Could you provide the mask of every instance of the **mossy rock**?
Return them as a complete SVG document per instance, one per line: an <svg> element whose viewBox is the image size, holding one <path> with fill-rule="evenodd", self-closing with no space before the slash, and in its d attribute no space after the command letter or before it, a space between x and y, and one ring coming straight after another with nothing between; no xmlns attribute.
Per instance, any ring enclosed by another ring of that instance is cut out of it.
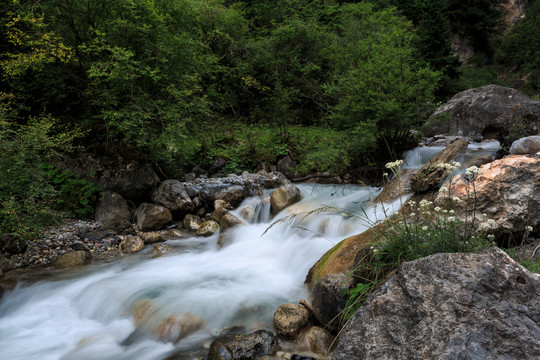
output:
<svg viewBox="0 0 540 360"><path fill-rule="evenodd" d="M355 267L355 259L357 254L364 249L369 247L374 243L384 239L383 233L389 226L385 221L367 230L362 233L345 239L326 252L315 264L309 271L305 281L310 291L312 290L317 280L327 275L334 274L347 274L352 272Z"/></svg>

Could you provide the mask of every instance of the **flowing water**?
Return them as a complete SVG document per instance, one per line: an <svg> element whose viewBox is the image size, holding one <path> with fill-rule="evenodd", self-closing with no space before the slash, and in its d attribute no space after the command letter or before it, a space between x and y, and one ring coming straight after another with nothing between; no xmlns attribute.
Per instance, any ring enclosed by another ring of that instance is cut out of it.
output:
<svg viewBox="0 0 540 360"><path fill-rule="evenodd" d="M345 210L287 218L292 214L304 213L326 205L361 213L365 210L372 221L385 217L381 210L367 205L377 194L379 189L356 186L302 185L298 185L304 196L302 201L286 209L271 221L267 197L248 198L235 212L240 216L248 214L248 224L229 229L230 244L222 248L217 247L217 235L208 238L196 237L166 242L175 250L167 256L152 259L149 250L112 263L92 265L80 270L69 270L62 272L50 272L46 279L24 286L20 286L4 296L0 303L0 359L161 359L171 352L199 348L227 328L248 332L262 328L271 328L273 312L279 304L308 298L303 282L310 267L330 248L345 237L362 232L369 224L347 214ZM192 334L174 344L162 339L172 337L164 329L174 332L170 319L182 319L186 316L198 319L205 324ZM275 224L269 229L270 224L277 219L288 220Z"/></svg>
<svg viewBox="0 0 540 360"><path fill-rule="evenodd" d="M272 315L279 304L309 298L303 283L308 270L328 250L345 237L359 233L399 208L400 200L383 208L369 205L380 189L356 186L304 185L298 185L305 198L271 219L267 195L248 199L234 212L248 223L228 230L228 244L222 248L217 247L218 234L208 238L194 237L166 242L174 251L166 256L152 259L149 249L110 264L91 265L79 270L55 271L42 270L46 278L29 285L20 285L0 301L0 358L9 360L50 359L162 359L172 352L184 352L199 349L228 328L245 332L272 327ZM419 168L443 147L417 148L406 155L404 167ZM470 145L460 160L464 164L480 156L491 156L498 148L497 142ZM198 324L196 331L178 341L179 323L187 319ZM323 205L334 206L336 210L303 216ZM351 215L351 211L369 217L361 220Z"/></svg>

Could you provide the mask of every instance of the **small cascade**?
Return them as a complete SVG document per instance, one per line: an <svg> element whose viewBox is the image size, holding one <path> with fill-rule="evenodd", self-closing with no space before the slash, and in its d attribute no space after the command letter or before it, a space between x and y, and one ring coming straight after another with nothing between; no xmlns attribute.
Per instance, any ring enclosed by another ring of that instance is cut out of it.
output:
<svg viewBox="0 0 540 360"><path fill-rule="evenodd" d="M500 143L496 140L492 140L479 143L472 143L468 145L466 150L460 154L456 160L461 163L463 168L482 163L485 163L494 159L494 155L500 147ZM431 159L445 148L444 146L423 146L407 151L404 156L404 161L402 169L419 169Z"/></svg>
<svg viewBox="0 0 540 360"><path fill-rule="evenodd" d="M245 199L239 207L233 212L235 215L249 223L266 223L270 220L271 216L271 211L270 198L269 194L264 196L258 196L252 197Z"/></svg>

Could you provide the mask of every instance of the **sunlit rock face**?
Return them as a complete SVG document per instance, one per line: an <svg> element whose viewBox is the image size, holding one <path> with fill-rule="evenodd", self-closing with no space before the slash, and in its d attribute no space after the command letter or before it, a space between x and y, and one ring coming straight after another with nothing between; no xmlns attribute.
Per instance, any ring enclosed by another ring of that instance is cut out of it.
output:
<svg viewBox="0 0 540 360"><path fill-rule="evenodd" d="M532 232L537 233L540 226L540 156L534 155L512 155L478 167L478 173L474 181L467 174L461 174L454 177L451 183L447 182L444 186L450 189L448 193L439 193L435 201L438 205L453 208L461 220L471 222L474 215L476 224L480 225L488 219L496 221L487 229L500 240L520 240L527 226L532 226Z"/></svg>
<svg viewBox="0 0 540 360"><path fill-rule="evenodd" d="M403 264L394 277L368 299L342 330L338 346L332 357L333 360L368 359L527 359L540 358L540 276L526 270L496 247L477 253L438 254Z"/></svg>

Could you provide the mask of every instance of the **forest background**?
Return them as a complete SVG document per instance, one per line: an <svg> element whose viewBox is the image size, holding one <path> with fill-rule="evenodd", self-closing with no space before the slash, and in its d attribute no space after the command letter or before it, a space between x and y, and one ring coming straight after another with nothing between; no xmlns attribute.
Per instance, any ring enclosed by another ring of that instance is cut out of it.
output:
<svg viewBox="0 0 540 360"><path fill-rule="evenodd" d="M533 97L540 93L540 1L528 1L527 16L508 32L503 24L502 0L375 0L371 1L303 0L248 1L220 0L13 0L0 4L0 203L1 232L17 232L27 238L35 237L41 227L67 215L83 216L90 213L98 189L92 184L55 165L54 159L84 151L102 155L115 154L151 162L162 178L180 178L196 165L206 168L218 157L226 160L225 173L255 170L261 163L274 164L287 154L299 163L299 175L323 170L337 175L399 158L402 151L415 144L410 130L419 130L433 109L458 91L493 83L504 85L526 78L521 89ZM463 65L452 52L451 40L454 33L471 40L476 56Z"/></svg>

